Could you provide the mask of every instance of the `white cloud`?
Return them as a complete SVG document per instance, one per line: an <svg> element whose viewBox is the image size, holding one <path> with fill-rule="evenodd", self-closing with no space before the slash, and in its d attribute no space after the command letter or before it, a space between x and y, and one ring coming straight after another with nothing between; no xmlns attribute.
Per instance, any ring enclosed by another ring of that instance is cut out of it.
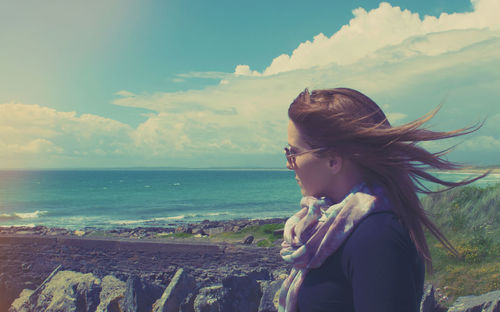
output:
<svg viewBox="0 0 500 312"><path fill-rule="evenodd" d="M237 65L235 69L234 74L237 76L260 76L261 74L257 71L252 71L248 65Z"/></svg>
<svg viewBox="0 0 500 312"><path fill-rule="evenodd" d="M46 154L73 154L84 151L92 154L92 150L101 155L112 152L119 148L127 145L128 134L131 130L130 126L111 119L89 114L77 116L75 112L59 112L54 109L37 105L32 105L16 103L5 103L0 105L0 153L3 157L27 154L37 154L39 158Z"/></svg>
<svg viewBox="0 0 500 312"><path fill-rule="evenodd" d="M52 153L59 154L63 152L63 148L57 146L49 140L38 138L25 143L24 145L22 144L11 143L11 144L0 141L0 151L5 155L28 154L39 154Z"/></svg>
<svg viewBox="0 0 500 312"><path fill-rule="evenodd" d="M468 139L457 147L462 150L470 150L477 151L478 155L484 151L494 151L500 154L500 137L488 136L476 136L472 139Z"/></svg>
<svg viewBox="0 0 500 312"><path fill-rule="evenodd" d="M368 12L362 9L353 10L355 17L330 38L320 34L298 46L291 56L283 55L276 58L262 74L251 70L248 65L237 65L233 75L190 73L183 77L222 77L220 84L197 90L174 92L159 92L114 100L117 105L146 108L158 111L134 132L134 143L155 155L187 155L208 153L224 146L225 151L243 152L249 149L258 153L279 153L286 138L287 107L295 96L307 86L311 89L345 86L360 90L379 102L391 122L395 124L415 119L434 108L447 93L451 93L449 101L438 115L444 128L457 128L471 123L470 104L463 98L457 99L452 95L467 91L479 97L482 87L489 83L499 89L500 75L495 69L500 67L500 35L498 23L489 12L497 6L496 1L475 2L475 11L470 13L442 14L439 18L429 17L420 18L417 14L383 3L378 8ZM474 112L495 110L494 100L483 97L475 105ZM490 92L491 99L499 92Z"/></svg>
<svg viewBox="0 0 500 312"><path fill-rule="evenodd" d="M340 65L352 64L366 57L370 57L372 53L384 47L397 45L412 37L453 30L476 29L487 29L491 31L500 31L500 20L493 12L500 12L500 2L496 0L473 1L474 11L466 13L442 14L437 18L432 16L425 16L422 20L417 13L412 13L408 10L403 10L399 7L394 7L385 2L380 3L379 7L368 12L362 8L353 9L353 17L348 24L344 26L330 37L328 37L321 33L314 37L312 41L303 42L289 55L283 54L275 58L263 72L264 75L272 75L293 70L310 68L334 63ZM458 35L444 43L435 42L427 44L414 44L420 53L427 55L457 50L480 39L472 36L464 37ZM237 69L246 66L246 72L253 72L248 65L238 65ZM439 44L439 50L434 47L435 43Z"/></svg>
<svg viewBox="0 0 500 312"><path fill-rule="evenodd" d="M355 18L330 37L320 34L298 46L291 54L276 57L262 73L250 69L248 65L237 65L233 73L209 72L194 72L178 75L177 80L196 78L219 79L220 83L203 89L174 92L133 93L124 89L115 93L118 97L113 103L117 105L150 109L156 112L144 114L148 119L135 129L117 121L89 114L77 116L75 112L58 112L53 109L36 105L0 104L0 152L60 154L93 157L112 155L128 155L140 160L163 159L168 164L177 159L192 164L208 155L216 155L208 165L225 165L227 160L224 155L235 155L235 159L248 155L278 155L286 139L287 109L292 100L306 87L311 89L341 87L350 87L364 92L382 106L391 123L396 124L415 119L432 109L448 94L448 99L436 118L438 127L447 130L459 128L487 115L493 116L490 120L494 125L499 117L500 81L500 25L493 13L499 11L499 1L483 0L474 2L474 11L468 13L442 14L438 17L424 17L385 3L368 12L360 8L353 11ZM469 138L457 151L470 151L476 149L491 153L491 159L498 154L498 128L488 124L477 133L480 137ZM445 142L429 142L423 146L440 150L452 145Z"/></svg>

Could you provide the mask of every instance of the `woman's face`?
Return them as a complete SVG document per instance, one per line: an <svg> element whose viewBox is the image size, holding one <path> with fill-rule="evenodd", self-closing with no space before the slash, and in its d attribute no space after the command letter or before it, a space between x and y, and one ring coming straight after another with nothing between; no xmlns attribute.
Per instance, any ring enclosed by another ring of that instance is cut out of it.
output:
<svg viewBox="0 0 500 312"><path fill-rule="evenodd" d="M287 168L295 171L296 179L300 187L303 196L313 196L320 197L327 193L328 187L332 187L332 180L330 167L328 158L319 158L312 152L296 156L294 162L287 161ZM290 119L288 126L288 142L290 146L292 154L303 152L312 149L304 140L299 130Z"/></svg>

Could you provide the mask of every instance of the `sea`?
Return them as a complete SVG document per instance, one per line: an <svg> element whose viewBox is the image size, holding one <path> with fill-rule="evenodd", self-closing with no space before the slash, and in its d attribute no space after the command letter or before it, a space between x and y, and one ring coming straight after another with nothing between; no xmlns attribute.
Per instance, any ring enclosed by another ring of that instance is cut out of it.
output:
<svg viewBox="0 0 500 312"><path fill-rule="evenodd" d="M281 218L289 217L298 210L301 197L300 189L296 182L294 172L286 169L228 169L150 170L101 169L97 170L0 170L0 227L11 226L42 226L65 228L73 230L93 228L106 230L120 228L151 227L169 227L206 220L258 219ZM477 176L477 173L436 172L436 176L451 181L457 181ZM500 183L500 174L492 174L472 184L481 187Z"/></svg>

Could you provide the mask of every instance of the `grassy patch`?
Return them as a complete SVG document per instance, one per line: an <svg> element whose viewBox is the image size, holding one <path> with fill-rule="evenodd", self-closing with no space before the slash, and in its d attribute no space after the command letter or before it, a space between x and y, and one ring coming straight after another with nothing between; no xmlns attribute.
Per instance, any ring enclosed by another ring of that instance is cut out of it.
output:
<svg viewBox="0 0 500 312"><path fill-rule="evenodd" d="M269 247L273 246L273 242L277 240L282 238L282 235L275 235L273 231L281 229L284 227L284 223L278 223L276 224L267 224L258 226L248 226L241 230L236 232L226 232L220 233L210 236L210 240L217 241L235 242L239 242L249 235L253 235L255 241L259 242L256 245L260 247Z"/></svg>
<svg viewBox="0 0 500 312"><path fill-rule="evenodd" d="M421 199L425 209L431 213L431 218L461 255L458 258L454 256L439 243L430 233L426 231L426 236L433 261L434 275L426 275L426 280L442 290L449 297L448 302L441 302L448 307L460 296L477 295L500 289L500 262L498 258L500 251L500 184L483 188L472 186L459 187L444 193L431 195Z"/></svg>

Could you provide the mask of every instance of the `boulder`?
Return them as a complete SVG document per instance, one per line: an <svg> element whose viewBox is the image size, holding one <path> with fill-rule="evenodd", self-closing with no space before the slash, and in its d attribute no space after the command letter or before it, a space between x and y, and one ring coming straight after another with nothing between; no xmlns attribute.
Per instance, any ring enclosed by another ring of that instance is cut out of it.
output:
<svg viewBox="0 0 500 312"><path fill-rule="evenodd" d="M262 296L259 305L258 312L278 312L278 301L274 299L277 298L277 293L279 293L283 281L281 278L280 280L270 281L265 281L261 283L262 292Z"/></svg>
<svg viewBox="0 0 500 312"><path fill-rule="evenodd" d="M448 310L448 312L500 312L500 290L496 290L482 295L476 296L465 296L457 298L455 302Z"/></svg>
<svg viewBox="0 0 500 312"><path fill-rule="evenodd" d="M222 282L223 287L228 290L226 297L224 299L224 306L230 309L226 311L233 311L248 312L257 311L259 306L262 293L260 286L255 280L248 276L244 275L242 276L230 276L223 279Z"/></svg>
<svg viewBox="0 0 500 312"><path fill-rule="evenodd" d="M224 303L224 298L227 294L227 290L221 285L216 285L212 286L206 287L200 289L194 301L194 312L217 312L230 311L223 307Z"/></svg>
<svg viewBox="0 0 500 312"><path fill-rule="evenodd" d="M28 312L28 308L27 304L25 307L24 303L28 302L30 296L33 294L34 290L26 289L24 289L21 293L17 299L15 299L8 311L17 311L19 312L24 311Z"/></svg>
<svg viewBox="0 0 500 312"><path fill-rule="evenodd" d="M107 275L102 279L101 284L100 302L98 308L97 306L96 312L118 312L124 310L124 296L126 289L126 283L120 280L112 275Z"/></svg>
<svg viewBox="0 0 500 312"><path fill-rule="evenodd" d="M260 286L255 279L253 279L245 275L233 275L222 279L222 285L217 285L201 288L194 301L194 312L232 312L236 311L241 312L257 312L262 294Z"/></svg>
<svg viewBox="0 0 500 312"><path fill-rule="evenodd" d="M420 312L435 312L436 307L437 303L435 299L434 290L434 288L432 284L427 284L424 288L424 290L420 306Z"/></svg>
<svg viewBox="0 0 500 312"><path fill-rule="evenodd" d="M144 280L137 276L133 275L128 278L126 284L126 288L124 300L124 310L122 311L128 312L147 311L151 311L153 303L159 298L160 298L163 292L163 288L161 286L150 283Z"/></svg>
<svg viewBox="0 0 500 312"><path fill-rule="evenodd" d="M254 240L254 236L250 235L249 235L245 237L243 241L243 244L249 245L252 244L253 240Z"/></svg>
<svg viewBox="0 0 500 312"><path fill-rule="evenodd" d="M196 297L196 294L194 293L189 293L184 299L182 303L180 305L179 312L195 312L194 307L194 301Z"/></svg>
<svg viewBox="0 0 500 312"><path fill-rule="evenodd" d="M176 273L163 293L160 299L159 299L154 303L152 308L153 312L179 311L181 305L190 293L194 292L196 287L196 283L194 279L186 274L182 268L179 268ZM184 309L188 309L187 305Z"/></svg>
<svg viewBox="0 0 500 312"><path fill-rule="evenodd" d="M58 272L31 294L27 292L22 293L9 310L10 312L31 311L52 311L56 312L65 311L95 311L99 303L99 294L101 290L101 281L90 273L85 274L71 271L62 271Z"/></svg>

